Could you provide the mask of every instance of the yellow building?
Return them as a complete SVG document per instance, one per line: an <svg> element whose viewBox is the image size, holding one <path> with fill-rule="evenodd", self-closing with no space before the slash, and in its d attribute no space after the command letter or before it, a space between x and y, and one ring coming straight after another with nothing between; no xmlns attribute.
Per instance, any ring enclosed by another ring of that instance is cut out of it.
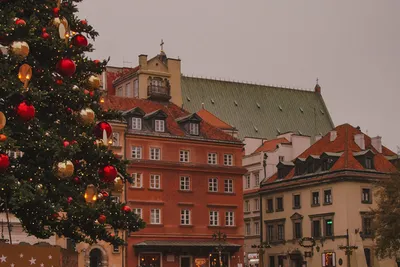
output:
<svg viewBox="0 0 400 267"><path fill-rule="evenodd" d="M397 159L397 155L382 145L380 137L371 138L352 126L345 124L337 127L319 140L294 160L287 162L280 162L277 166L278 170L276 174L262 182L260 190L263 227L261 233L264 255L260 257L264 264L262 266L298 267L307 266L311 267L330 266L375 267L391 267L397 266L396 259L386 259L380 260L375 256L372 223L371 209L377 206L377 200L374 194L376 189L375 182L388 178L390 173L396 170L392 162Z"/></svg>

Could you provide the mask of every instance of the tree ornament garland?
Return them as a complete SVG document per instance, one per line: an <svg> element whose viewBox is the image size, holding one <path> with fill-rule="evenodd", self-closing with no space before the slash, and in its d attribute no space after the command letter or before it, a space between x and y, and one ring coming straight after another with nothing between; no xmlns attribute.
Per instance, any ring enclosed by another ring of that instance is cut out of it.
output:
<svg viewBox="0 0 400 267"><path fill-rule="evenodd" d="M117 170L114 166L108 165L99 170L99 175L102 181L106 183L112 183L115 179L117 176Z"/></svg>
<svg viewBox="0 0 400 267"><path fill-rule="evenodd" d="M23 120L26 121L28 121L34 118L35 116L35 108L33 107L34 106L26 103L27 102L23 102L19 104L16 111L18 116Z"/></svg>
<svg viewBox="0 0 400 267"><path fill-rule="evenodd" d="M56 68L57 72L62 75L67 77L71 77L75 72L76 70L76 66L74 62L70 59L68 58L63 58L57 63Z"/></svg>

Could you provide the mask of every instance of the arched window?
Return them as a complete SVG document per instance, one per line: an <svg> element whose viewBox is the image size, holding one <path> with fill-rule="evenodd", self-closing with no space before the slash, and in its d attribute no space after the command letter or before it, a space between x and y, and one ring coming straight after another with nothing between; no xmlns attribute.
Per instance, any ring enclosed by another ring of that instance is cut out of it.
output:
<svg viewBox="0 0 400 267"><path fill-rule="evenodd" d="M90 251L90 267L101 267L102 265L102 253L100 249L96 248L95 248Z"/></svg>

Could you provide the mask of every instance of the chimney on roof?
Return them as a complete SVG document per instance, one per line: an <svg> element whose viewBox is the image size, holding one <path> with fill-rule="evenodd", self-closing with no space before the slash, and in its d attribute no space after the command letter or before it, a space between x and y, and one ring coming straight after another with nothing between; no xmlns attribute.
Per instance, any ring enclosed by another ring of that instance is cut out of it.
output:
<svg viewBox="0 0 400 267"><path fill-rule="evenodd" d="M330 140L331 142L335 140L337 137L337 131L336 130L332 130L331 132L330 130Z"/></svg>
<svg viewBox="0 0 400 267"><path fill-rule="evenodd" d="M147 67L147 55L142 54L138 56L139 60L139 65L141 69L145 69L146 71Z"/></svg>
<svg viewBox="0 0 400 267"><path fill-rule="evenodd" d="M359 134L354 135L354 139L355 143L359 146L361 150L365 150L365 138L363 133Z"/></svg>
<svg viewBox="0 0 400 267"><path fill-rule="evenodd" d="M321 92L321 88L318 82L319 82L319 80L317 77L316 84L314 90L315 92L320 94Z"/></svg>
<svg viewBox="0 0 400 267"><path fill-rule="evenodd" d="M371 138L371 143L374 148L380 153L382 153L382 145L381 138L380 136L376 136L376 137Z"/></svg>

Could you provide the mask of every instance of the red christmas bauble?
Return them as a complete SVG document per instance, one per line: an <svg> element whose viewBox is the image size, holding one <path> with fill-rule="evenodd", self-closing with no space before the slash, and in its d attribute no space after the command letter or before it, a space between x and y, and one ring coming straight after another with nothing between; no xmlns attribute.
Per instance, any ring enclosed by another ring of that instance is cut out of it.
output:
<svg viewBox="0 0 400 267"><path fill-rule="evenodd" d="M25 121L28 121L34 118L35 114L35 109L33 105L30 105L25 102L23 102L19 104L17 108L17 113L20 118Z"/></svg>
<svg viewBox="0 0 400 267"><path fill-rule="evenodd" d="M108 165L99 170L99 174L103 182L110 183L114 182L114 181L117 176L117 170L114 166Z"/></svg>
<svg viewBox="0 0 400 267"><path fill-rule="evenodd" d="M46 40L50 38L50 36L47 32L43 32L41 36L42 38Z"/></svg>
<svg viewBox="0 0 400 267"><path fill-rule="evenodd" d="M56 17L60 16L59 15L59 11L61 10L57 7L56 7L54 8L53 9L53 15Z"/></svg>
<svg viewBox="0 0 400 267"><path fill-rule="evenodd" d="M121 210L125 212L126 213L127 213L131 212L131 208L128 206L126 205L122 207Z"/></svg>
<svg viewBox="0 0 400 267"><path fill-rule="evenodd" d="M57 72L62 75L65 76L70 77L74 74L76 70L76 66L74 62L71 59L67 58L63 58L57 63L56 68Z"/></svg>
<svg viewBox="0 0 400 267"><path fill-rule="evenodd" d="M88 45L88 41L86 37L81 34L78 34L74 36L72 41L75 46L82 47L86 47Z"/></svg>
<svg viewBox="0 0 400 267"><path fill-rule="evenodd" d="M97 124L94 129L94 136L95 134L96 138L101 139L103 138L103 132L106 131L107 138L110 138L112 134L112 128L110 124L104 121Z"/></svg>
<svg viewBox="0 0 400 267"><path fill-rule="evenodd" d="M25 20L21 19L17 19L16 21L15 19L15 24L19 26L25 26L26 24Z"/></svg>
<svg viewBox="0 0 400 267"><path fill-rule="evenodd" d="M0 154L0 171L4 171L9 167L10 163L8 155L4 154Z"/></svg>
<svg viewBox="0 0 400 267"><path fill-rule="evenodd" d="M94 60L93 62L97 65L98 64L100 64L100 60Z"/></svg>
<svg viewBox="0 0 400 267"><path fill-rule="evenodd" d="M87 21L88 20L84 19L80 21L82 25L87 25Z"/></svg>
<svg viewBox="0 0 400 267"><path fill-rule="evenodd" d="M73 181L75 184L80 184L81 181L79 177L75 177L74 176Z"/></svg>
<svg viewBox="0 0 400 267"><path fill-rule="evenodd" d="M100 224L104 224L106 221L106 216L102 214L98 217L98 221Z"/></svg>
<svg viewBox="0 0 400 267"><path fill-rule="evenodd" d="M102 191L101 193L105 199L106 198L110 195L109 194L107 191Z"/></svg>
<svg viewBox="0 0 400 267"><path fill-rule="evenodd" d="M64 142L63 140L63 146L66 147L70 145L70 142L65 140Z"/></svg>
<svg viewBox="0 0 400 267"><path fill-rule="evenodd" d="M67 203L70 204L73 200L73 198L72 197L68 197L67 199Z"/></svg>

